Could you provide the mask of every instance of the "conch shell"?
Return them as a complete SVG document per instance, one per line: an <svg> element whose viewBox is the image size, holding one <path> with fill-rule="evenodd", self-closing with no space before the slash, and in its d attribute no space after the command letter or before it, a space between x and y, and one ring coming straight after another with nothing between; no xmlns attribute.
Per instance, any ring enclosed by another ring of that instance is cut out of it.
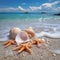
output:
<svg viewBox="0 0 60 60"><path fill-rule="evenodd" d="M35 35L35 31L31 28L33 27L30 27L25 30L28 34L30 38L34 37Z"/></svg>
<svg viewBox="0 0 60 60"><path fill-rule="evenodd" d="M21 31L21 29L16 27L15 27L11 29L10 32L10 38L15 40L16 35Z"/></svg>
<svg viewBox="0 0 60 60"><path fill-rule="evenodd" d="M17 34L15 40L17 44L18 45L22 43L24 43L30 41L29 37L27 32L23 31L21 31L21 32Z"/></svg>

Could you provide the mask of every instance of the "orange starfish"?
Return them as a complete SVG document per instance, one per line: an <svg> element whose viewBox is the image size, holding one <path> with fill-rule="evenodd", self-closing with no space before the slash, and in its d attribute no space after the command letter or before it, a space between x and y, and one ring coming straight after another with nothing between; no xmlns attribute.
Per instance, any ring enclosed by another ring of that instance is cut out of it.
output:
<svg viewBox="0 0 60 60"><path fill-rule="evenodd" d="M19 50L18 51L18 54L25 50L26 51L30 53L31 55L31 49L30 48L32 47L30 43L25 43L23 44L22 44L13 49L15 51Z"/></svg>
<svg viewBox="0 0 60 60"><path fill-rule="evenodd" d="M7 45L4 47L8 47L8 46L16 44L16 41L14 40L9 40L5 42L4 45Z"/></svg>
<svg viewBox="0 0 60 60"><path fill-rule="evenodd" d="M32 44L37 44L37 46L38 46L46 41L43 40L38 38L34 40L33 39Z"/></svg>

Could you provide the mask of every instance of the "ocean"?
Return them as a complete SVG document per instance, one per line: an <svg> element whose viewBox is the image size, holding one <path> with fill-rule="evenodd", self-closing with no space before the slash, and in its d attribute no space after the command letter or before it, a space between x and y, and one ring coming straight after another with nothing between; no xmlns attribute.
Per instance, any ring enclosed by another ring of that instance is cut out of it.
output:
<svg viewBox="0 0 60 60"><path fill-rule="evenodd" d="M22 13L0 13L0 41L4 41L8 39L9 32L11 28L16 27L18 27L23 30L29 27L33 27L33 29L35 29L44 28L45 30L51 28L58 28L56 29L60 30L60 16L56 16L52 14L47 14L33 13L26 14Z"/></svg>

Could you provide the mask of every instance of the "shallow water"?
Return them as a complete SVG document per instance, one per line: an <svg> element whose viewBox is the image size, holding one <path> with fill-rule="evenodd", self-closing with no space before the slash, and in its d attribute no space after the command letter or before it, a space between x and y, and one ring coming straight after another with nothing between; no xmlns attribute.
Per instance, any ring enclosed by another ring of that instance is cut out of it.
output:
<svg viewBox="0 0 60 60"><path fill-rule="evenodd" d="M45 31L49 30L51 27L51 29L56 28L58 28L56 29L60 31L60 17L58 16L54 16L50 14L11 14L13 13L9 14L5 13L6 14L0 14L0 41L4 41L8 39L9 31L10 29L14 27L18 27L22 29L23 30L27 28L28 27L32 26L34 30L35 29L36 30L37 28L38 32L40 32L39 29L44 28Z"/></svg>

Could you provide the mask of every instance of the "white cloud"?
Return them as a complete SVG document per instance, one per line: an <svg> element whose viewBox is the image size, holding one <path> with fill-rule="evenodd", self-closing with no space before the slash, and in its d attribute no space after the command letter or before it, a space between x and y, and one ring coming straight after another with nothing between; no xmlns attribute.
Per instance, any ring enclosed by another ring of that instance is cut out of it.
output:
<svg viewBox="0 0 60 60"><path fill-rule="evenodd" d="M49 3L45 3L41 5L43 7L50 8L54 6L59 3L60 3L60 1L54 1L56 2Z"/></svg>
<svg viewBox="0 0 60 60"><path fill-rule="evenodd" d="M19 9L17 8L10 7L6 8L0 8L0 12L4 12L7 11L5 12L10 11L17 11Z"/></svg>
<svg viewBox="0 0 60 60"><path fill-rule="evenodd" d="M60 1L54 1L56 2L49 3L45 3L41 5L43 11L44 10L46 9L46 11L59 11L60 9L60 8L56 7L56 5L60 3Z"/></svg>
<svg viewBox="0 0 60 60"><path fill-rule="evenodd" d="M56 5L56 4L60 3L60 1L56 1L52 3L52 5Z"/></svg>
<svg viewBox="0 0 60 60"><path fill-rule="evenodd" d="M14 7L16 8L12 7L4 8L0 8L0 12L11 11L24 11L22 12L31 11L43 11L48 9L50 11L51 10L52 12L52 10L56 11L60 10L60 7L56 8L55 5L58 5L56 4L60 3L60 1L54 1L56 2L49 3L45 3L39 6L29 6L27 9L22 7L23 6ZM27 3L22 3L22 5L25 5Z"/></svg>
<svg viewBox="0 0 60 60"><path fill-rule="evenodd" d="M18 5L18 10L25 12L29 10L30 9L24 9L23 7L19 6Z"/></svg>
<svg viewBox="0 0 60 60"><path fill-rule="evenodd" d="M60 3L60 1L54 1L56 2L49 3L45 3L37 7L38 6L29 6L29 7L32 11L36 11L40 10L47 9L49 10L50 8L50 10L53 9L56 4Z"/></svg>
<svg viewBox="0 0 60 60"><path fill-rule="evenodd" d="M17 11L24 11L22 12L28 11L20 6L16 7L18 8L9 7L5 8L0 8L0 12L6 12Z"/></svg>
<svg viewBox="0 0 60 60"><path fill-rule="evenodd" d="M52 7L52 4L48 3L45 3L41 5L44 7Z"/></svg>
<svg viewBox="0 0 60 60"><path fill-rule="evenodd" d="M39 7L33 6L28 7L33 11L36 10L34 11L38 10L41 10L42 8L40 5Z"/></svg>
<svg viewBox="0 0 60 60"><path fill-rule="evenodd" d="M60 12L60 7L55 7L57 8L53 8L53 12L54 11Z"/></svg>
<svg viewBox="0 0 60 60"><path fill-rule="evenodd" d="M25 9L20 6L18 6L18 9L22 11L25 11Z"/></svg>
<svg viewBox="0 0 60 60"><path fill-rule="evenodd" d="M6 10L14 10L12 11L18 10L18 8L8 7L10 8L6 8Z"/></svg>

